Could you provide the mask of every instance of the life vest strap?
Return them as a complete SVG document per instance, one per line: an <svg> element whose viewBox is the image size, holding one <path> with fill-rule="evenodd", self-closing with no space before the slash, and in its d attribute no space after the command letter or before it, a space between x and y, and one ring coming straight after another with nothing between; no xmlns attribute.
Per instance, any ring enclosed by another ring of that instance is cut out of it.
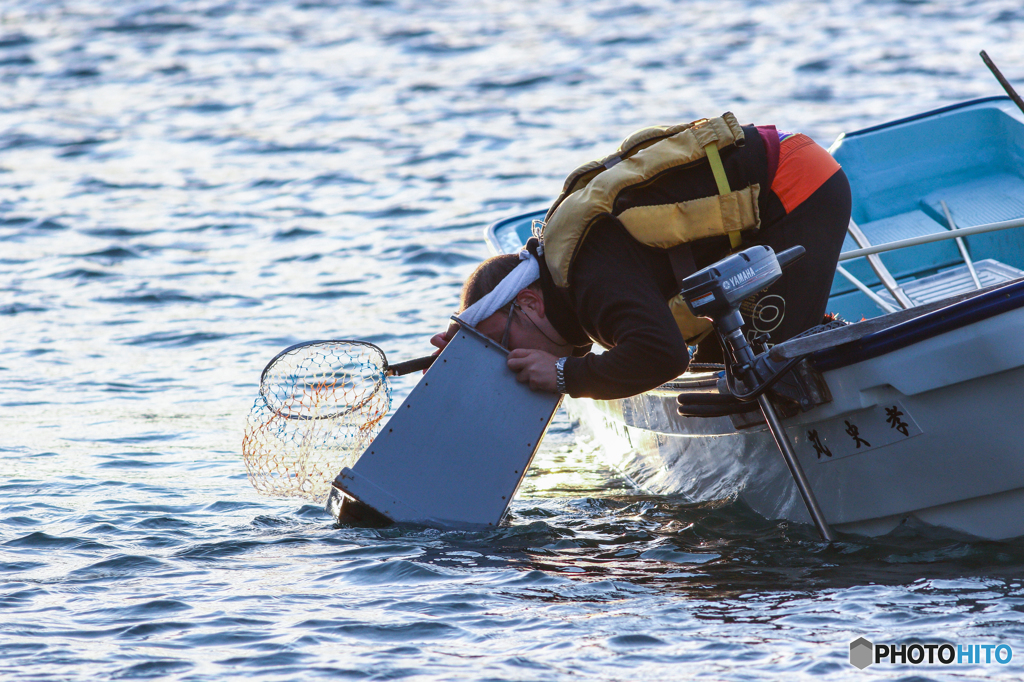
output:
<svg viewBox="0 0 1024 682"><path fill-rule="evenodd" d="M726 195L731 193L730 187L723 162L717 146L717 142L712 142L704 147L710 167L717 185L719 195ZM741 235L737 232L728 232L731 248L736 249L741 243Z"/></svg>
<svg viewBox="0 0 1024 682"><path fill-rule="evenodd" d="M693 345L705 336L711 329L710 319L693 317L681 292L667 302L675 321L688 345ZM682 243L667 249L674 277L681 288L681 281L694 273L697 269L690 243Z"/></svg>

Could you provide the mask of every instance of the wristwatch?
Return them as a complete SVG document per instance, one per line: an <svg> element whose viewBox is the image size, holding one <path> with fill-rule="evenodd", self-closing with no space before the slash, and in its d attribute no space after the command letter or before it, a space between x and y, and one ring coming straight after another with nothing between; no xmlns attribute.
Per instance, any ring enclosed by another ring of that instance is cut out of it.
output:
<svg viewBox="0 0 1024 682"><path fill-rule="evenodd" d="M556 376L556 389L559 393L566 394L567 390L565 384L564 367L567 357L561 357L555 362Z"/></svg>

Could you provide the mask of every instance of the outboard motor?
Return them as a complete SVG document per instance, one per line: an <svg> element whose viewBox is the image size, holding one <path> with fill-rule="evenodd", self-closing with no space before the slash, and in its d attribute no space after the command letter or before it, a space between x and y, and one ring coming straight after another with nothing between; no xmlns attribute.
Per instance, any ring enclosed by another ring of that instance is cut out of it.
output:
<svg viewBox="0 0 1024 682"><path fill-rule="evenodd" d="M712 319L721 333L729 333L742 326L743 321L738 311L743 301L759 291L769 286L781 277L783 268L803 255L805 251L801 245L782 252L777 256L771 248L766 246L755 246L729 256L687 277L682 283L682 293L691 311L696 315Z"/></svg>
<svg viewBox="0 0 1024 682"><path fill-rule="evenodd" d="M806 252L802 246L795 246L776 255L769 246L755 246L729 256L687 277L682 283L682 294L694 315L711 319L715 330L723 340L723 347L732 353L740 380L744 382L746 390L736 391L734 386L729 386L737 398L751 400L764 391L784 373L783 367L772 363L765 352L756 357L743 331L744 322L739 310L743 301L772 284L782 276L782 269L801 257Z"/></svg>
<svg viewBox="0 0 1024 682"><path fill-rule="evenodd" d="M803 246L796 246L776 254L769 246L755 246L729 256L687 277L682 283L682 294L694 315L709 318L721 340L726 356L726 382L730 395L716 395L714 402L717 406L757 403L790 470L812 518L823 539L833 542L833 536L812 492L786 433L766 393L768 389L795 365L794 361L779 364L771 359L765 346L756 355L743 332L743 319L739 311L744 300L769 286L782 276L782 270L805 253ZM680 396L680 413L685 414L685 394Z"/></svg>

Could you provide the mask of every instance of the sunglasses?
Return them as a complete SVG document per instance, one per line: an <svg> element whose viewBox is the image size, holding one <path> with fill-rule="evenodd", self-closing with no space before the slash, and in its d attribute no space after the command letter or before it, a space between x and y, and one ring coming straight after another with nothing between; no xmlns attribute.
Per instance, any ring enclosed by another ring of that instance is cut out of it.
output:
<svg viewBox="0 0 1024 682"><path fill-rule="evenodd" d="M517 309L521 310L521 308L517 302L513 301L508 313L505 328L501 340L501 346L507 349L513 317L513 312Z"/></svg>

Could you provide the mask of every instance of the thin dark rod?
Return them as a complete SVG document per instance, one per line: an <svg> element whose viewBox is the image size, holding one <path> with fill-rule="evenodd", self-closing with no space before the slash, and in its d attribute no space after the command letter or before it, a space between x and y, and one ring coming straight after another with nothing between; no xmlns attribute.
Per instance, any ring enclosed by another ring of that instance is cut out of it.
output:
<svg viewBox="0 0 1024 682"><path fill-rule="evenodd" d="M1006 78L1002 74L984 50L979 53L983 61L999 82L1008 95L1024 114L1024 102Z"/></svg>
<svg viewBox="0 0 1024 682"><path fill-rule="evenodd" d="M804 502L821 537L829 543L834 542L834 537L821 510L788 438L767 395L762 393L758 398L758 403L779 449L785 459Z"/></svg>
<svg viewBox="0 0 1024 682"><path fill-rule="evenodd" d="M437 356L431 355L410 360L392 365L388 364L387 373L388 376L400 376L411 373L416 371L428 369L433 363Z"/></svg>

